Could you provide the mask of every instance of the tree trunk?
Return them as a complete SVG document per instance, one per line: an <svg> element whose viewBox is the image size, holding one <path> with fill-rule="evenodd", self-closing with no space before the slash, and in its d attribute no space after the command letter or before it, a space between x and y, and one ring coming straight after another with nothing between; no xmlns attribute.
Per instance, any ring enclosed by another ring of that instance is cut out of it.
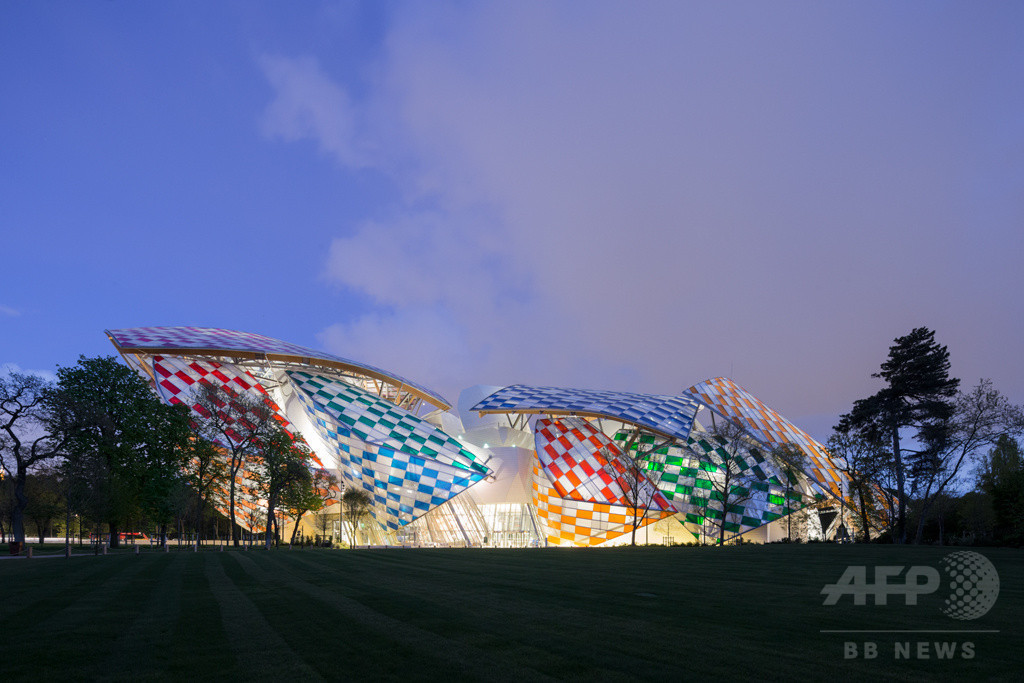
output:
<svg viewBox="0 0 1024 683"><path fill-rule="evenodd" d="M71 518L71 511L70 502L69 500L66 509L65 541L66 552L70 549Z"/></svg>
<svg viewBox="0 0 1024 683"><path fill-rule="evenodd" d="M274 514L274 503L271 499L268 503L268 507L265 534L265 546L267 550L270 550L272 546L272 541Z"/></svg>
<svg viewBox="0 0 1024 683"><path fill-rule="evenodd" d="M870 540L870 534L869 521L866 504L866 498L864 492L863 485L858 489L861 506L862 524L863 528L864 542L869 544Z"/></svg>
<svg viewBox="0 0 1024 683"><path fill-rule="evenodd" d="M897 483L897 491L899 498L898 502L897 525L896 533L894 533L893 538L895 543L906 544L906 510L905 481L900 444L899 428L898 425L893 425L892 439L893 447L893 453Z"/></svg>
<svg viewBox="0 0 1024 683"><path fill-rule="evenodd" d="M26 472L23 468L19 467L15 480L14 492L15 500L12 517L12 532L13 540L23 545L25 541L24 522L24 511L27 505L28 501L27 497L24 492L26 481Z"/></svg>
<svg viewBox="0 0 1024 683"><path fill-rule="evenodd" d="M294 526L292 536L291 534L290 544L294 546L296 537L299 527L299 523L302 517L306 513L303 511L294 519Z"/></svg>
<svg viewBox="0 0 1024 683"><path fill-rule="evenodd" d="M232 482L229 488L229 519L232 541L234 547L239 547L240 543L240 529L235 520L235 495L234 476L232 476Z"/></svg>

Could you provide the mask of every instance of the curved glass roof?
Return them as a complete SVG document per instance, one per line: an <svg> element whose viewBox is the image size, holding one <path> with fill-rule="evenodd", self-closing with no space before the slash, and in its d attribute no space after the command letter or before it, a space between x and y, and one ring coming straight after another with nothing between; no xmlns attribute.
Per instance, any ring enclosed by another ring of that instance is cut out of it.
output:
<svg viewBox="0 0 1024 683"><path fill-rule="evenodd" d="M536 413L556 415L574 415L609 418L632 424L666 436L686 441L699 408L698 402L688 396L653 395L624 392L511 385L494 392L475 405L471 410L481 413Z"/></svg>
<svg viewBox="0 0 1024 683"><path fill-rule="evenodd" d="M715 412L745 429L751 436L769 450L783 444L795 445L809 458L808 474L838 497L842 499L841 486L842 473L838 471L825 447L783 416L759 400L745 389L728 378L720 377L699 383L688 390L689 394Z"/></svg>
<svg viewBox="0 0 1024 683"><path fill-rule="evenodd" d="M299 363L355 373L395 385L401 390L415 395L445 411L452 405L440 394L386 370L331 354L254 333L214 328L192 327L137 327L106 330L106 333L120 353L187 353L191 355L231 356Z"/></svg>

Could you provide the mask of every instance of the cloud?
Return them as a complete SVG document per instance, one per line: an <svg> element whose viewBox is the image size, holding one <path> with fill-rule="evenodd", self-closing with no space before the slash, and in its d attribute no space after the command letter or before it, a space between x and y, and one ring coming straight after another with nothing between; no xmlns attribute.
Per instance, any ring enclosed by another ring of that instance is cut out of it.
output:
<svg viewBox="0 0 1024 683"><path fill-rule="evenodd" d="M0 305L0 314L7 315L7 316L16 317L21 315L20 311L11 307L3 305Z"/></svg>
<svg viewBox="0 0 1024 683"><path fill-rule="evenodd" d="M962 39L955 17L929 16L924 26L888 31L889 19L835 7L801 14L755 5L740 13L672 3L644 13L595 2L585 13L559 5L402 6L393 18L371 93L356 101L310 57L263 60L276 95L267 112L268 129L287 139L312 138L346 167L373 165L390 173L403 198L378 219L340 228L323 272L329 281L367 296L382 308L376 314L339 321L324 333L327 347L434 382L452 384L527 382L673 393L711 376L731 375L768 403L792 416L836 413L873 389L871 377L892 339L923 323L935 327L956 358L973 358L978 329L999 330L998 357L1012 357L1010 347L1023 331L1017 302L1004 297L1024 285L1014 260L1024 249L1020 230L994 220L980 232L969 217L977 203L963 175L990 169L973 141L992 132L971 115L988 104L992 92L974 85L971 61L947 45ZM1009 374L1011 385L1024 393L1024 372L966 360L962 367L980 375ZM1004 301L982 311L975 300ZM972 55L985 46L960 45Z"/></svg>
<svg viewBox="0 0 1024 683"><path fill-rule="evenodd" d="M316 60L308 57L291 58L267 54L259 60L265 76L274 90L274 99L266 109L261 120L263 133L270 138L278 138L286 141L315 140L323 152L333 155L340 163L353 166L362 166L366 159L357 142L356 131L357 127L356 114L347 93L325 74Z"/></svg>

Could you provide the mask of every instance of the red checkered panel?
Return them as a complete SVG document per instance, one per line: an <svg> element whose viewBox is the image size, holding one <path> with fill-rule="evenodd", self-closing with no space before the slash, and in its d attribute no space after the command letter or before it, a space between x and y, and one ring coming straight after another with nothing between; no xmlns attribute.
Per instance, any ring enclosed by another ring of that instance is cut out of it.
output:
<svg viewBox="0 0 1024 683"><path fill-rule="evenodd" d="M157 391L166 402L173 404L190 402L196 383L219 385L233 394L248 392L254 394L274 411L275 418L290 434L301 442L306 443L285 417L280 407L271 399L262 385L251 373L234 365L212 361L201 361L175 357L153 356L153 367ZM203 416L203 410L199 405L191 404L192 410L199 415ZM313 459L321 468L323 464L314 452Z"/></svg>
<svg viewBox="0 0 1024 683"><path fill-rule="evenodd" d="M535 428L536 451L543 469L561 498L628 507L631 503L626 493L630 489L627 476L627 458L609 437L581 418L538 419ZM674 510L672 504L649 482L644 481L638 498L642 501L650 500L650 508L656 510Z"/></svg>
<svg viewBox="0 0 1024 683"><path fill-rule="evenodd" d="M548 543L561 546L595 546L633 531L634 510L630 508L562 498L535 458L533 469L533 501ZM674 514L674 511L649 510L638 514L637 529Z"/></svg>

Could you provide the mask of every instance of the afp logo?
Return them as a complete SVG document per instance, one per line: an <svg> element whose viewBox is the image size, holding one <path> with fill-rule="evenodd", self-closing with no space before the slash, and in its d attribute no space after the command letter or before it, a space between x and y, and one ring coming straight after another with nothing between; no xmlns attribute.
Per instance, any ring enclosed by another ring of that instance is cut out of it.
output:
<svg viewBox="0 0 1024 683"><path fill-rule="evenodd" d="M876 605L887 605L889 596L903 596L905 605L916 605L918 596L934 593L942 587L943 581L937 568L924 565L911 565L903 575L905 566L874 566L873 582L867 582L867 566L849 566L835 584L825 584L820 593L826 596L823 605L835 605L845 595L852 596L854 605L866 605L869 594ZM949 592L940 611L952 618L962 620L974 620L986 614L996 602L1000 587L998 573L989 560L979 553L968 551L958 551L945 556L941 562ZM897 580L903 574L902 581Z"/></svg>

